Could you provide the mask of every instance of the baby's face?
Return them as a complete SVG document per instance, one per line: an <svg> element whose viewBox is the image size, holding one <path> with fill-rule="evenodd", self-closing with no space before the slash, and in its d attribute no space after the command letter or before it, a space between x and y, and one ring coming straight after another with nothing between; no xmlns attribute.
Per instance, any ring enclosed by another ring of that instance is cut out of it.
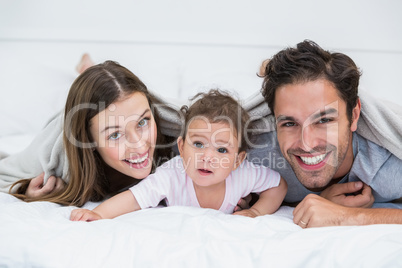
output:
<svg viewBox="0 0 402 268"><path fill-rule="evenodd" d="M246 152L242 152L239 156L238 150L239 146L239 142L232 128L226 122L210 123L208 119L201 117L194 120L189 124L185 141L179 137L178 144L180 154L183 160L187 175L191 178L196 185L201 186L211 186L223 183L230 173L238 167Z"/></svg>

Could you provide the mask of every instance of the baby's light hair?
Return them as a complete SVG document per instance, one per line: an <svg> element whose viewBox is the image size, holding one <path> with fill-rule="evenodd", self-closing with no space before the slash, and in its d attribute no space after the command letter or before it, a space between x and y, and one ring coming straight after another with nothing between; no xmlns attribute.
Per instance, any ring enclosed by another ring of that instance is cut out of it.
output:
<svg viewBox="0 0 402 268"><path fill-rule="evenodd" d="M217 89L212 89L206 93L199 93L190 100L195 101L190 107L185 105L180 109L185 116L185 127L183 135L183 140L185 139L189 123L196 117L205 117L212 123L219 123L223 122L228 124L232 129L239 142L238 146L239 152L246 151L248 147L245 136L246 130L245 128L250 118L246 110L242 107L240 103L231 96L229 92L224 91Z"/></svg>

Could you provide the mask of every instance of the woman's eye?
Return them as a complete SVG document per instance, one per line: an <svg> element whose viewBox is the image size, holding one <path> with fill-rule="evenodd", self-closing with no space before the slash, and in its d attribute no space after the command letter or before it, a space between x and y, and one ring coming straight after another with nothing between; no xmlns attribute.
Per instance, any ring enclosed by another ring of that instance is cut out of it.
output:
<svg viewBox="0 0 402 268"><path fill-rule="evenodd" d="M219 148L216 150L220 153L227 153L227 149L225 148Z"/></svg>
<svg viewBox="0 0 402 268"><path fill-rule="evenodd" d="M109 140L116 140L120 138L121 137L121 133L116 132L114 133L113 133L110 135L108 137Z"/></svg>
<svg viewBox="0 0 402 268"><path fill-rule="evenodd" d="M194 142L194 146L197 148L204 148L204 145L202 143L198 142Z"/></svg>
<svg viewBox="0 0 402 268"><path fill-rule="evenodd" d="M138 122L138 126L141 127L147 126L149 121L149 119L148 118L144 118L142 119Z"/></svg>

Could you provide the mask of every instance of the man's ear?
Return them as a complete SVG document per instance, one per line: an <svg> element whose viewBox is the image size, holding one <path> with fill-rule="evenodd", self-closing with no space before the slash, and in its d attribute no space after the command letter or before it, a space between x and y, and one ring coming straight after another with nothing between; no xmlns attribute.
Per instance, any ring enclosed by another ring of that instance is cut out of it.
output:
<svg viewBox="0 0 402 268"><path fill-rule="evenodd" d="M184 141L182 137L180 135L177 140L178 149L180 154L181 156L182 154L184 145Z"/></svg>
<svg viewBox="0 0 402 268"><path fill-rule="evenodd" d="M350 128L352 132L356 131L357 129L357 123L360 116L361 107L361 103L359 98L358 97L357 103L353 110L352 111L351 126Z"/></svg>
<svg viewBox="0 0 402 268"><path fill-rule="evenodd" d="M240 152L238 155L237 155L235 163L234 170L238 168L236 167L239 167L241 163L245 160L246 156L247 155L245 151Z"/></svg>

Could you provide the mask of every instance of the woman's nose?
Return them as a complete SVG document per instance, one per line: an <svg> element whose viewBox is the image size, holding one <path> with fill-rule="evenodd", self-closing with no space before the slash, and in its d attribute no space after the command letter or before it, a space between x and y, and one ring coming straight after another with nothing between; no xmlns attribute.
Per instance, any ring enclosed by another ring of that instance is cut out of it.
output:
<svg viewBox="0 0 402 268"><path fill-rule="evenodd" d="M126 146L130 147L131 148L140 148L147 144L147 138L145 137L144 136L145 133L141 132L133 131L126 134Z"/></svg>

